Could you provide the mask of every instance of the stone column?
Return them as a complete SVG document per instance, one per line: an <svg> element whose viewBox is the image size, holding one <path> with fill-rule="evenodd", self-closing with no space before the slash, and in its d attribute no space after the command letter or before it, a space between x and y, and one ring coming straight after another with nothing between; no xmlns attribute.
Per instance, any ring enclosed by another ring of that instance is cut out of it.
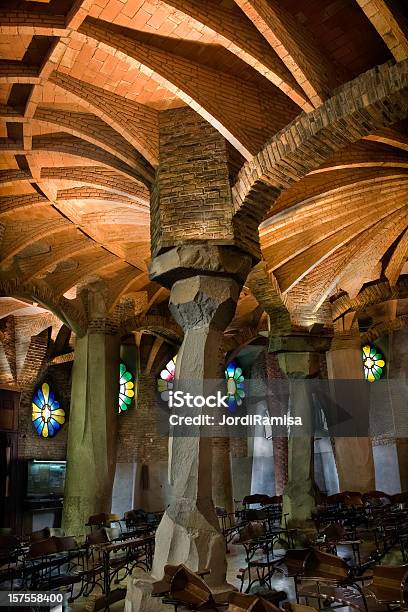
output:
<svg viewBox="0 0 408 612"><path fill-rule="evenodd" d="M335 437L335 456L339 480L340 491L356 491L365 492L375 489L375 473L371 438L367 437L352 438L348 437ZM362 361L360 336L358 328L353 328L348 331L336 331L330 350L326 354L329 379L359 380L364 378Z"/></svg>
<svg viewBox="0 0 408 612"><path fill-rule="evenodd" d="M200 436L200 431L196 430L193 437L172 437L169 458L169 474L173 489L172 502L166 511L156 533L156 545L152 571L152 577L161 579L166 564L184 564L194 571L212 569L207 582L216 587L225 584L226 572L225 543L216 518L212 496L212 438ZM205 380L222 378L224 366L224 358L222 350L223 332L233 316L240 289L237 282L229 278L199 275L177 282L172 287L170 299L170 309L177 322L183 327L185 334L177 359L175 383L185 391L191 388L194 394L205 393ZM180 412L184 410L191 415L191 409L181 407ZM199 409L194 409L194 415L199 413Z"/></svg>
<svg viewBox="0 0 408 612"><path fill-rule="evenodd" d="M288 514L288 521L291 526L302 525L311 518L311 514L316 505L316 488L313 477L313 463L314 459L313 448L314 443L312 430L313 420L313 407L310 393L304 383L305 379L316 376L319 371L319 357L318 353L307 351L302 352L283 352L278 355L279 365L289 379L289 398L291 415L295 417L301 417L304 429L303 435L296 434L290 435L288 441L288 480L284 489L283 502L283 512ZM291 341L301 349L302 343L302 338L297 341L295 336Z"/></svg>
<svg viewBox="0 0 408 612"><path fill-rule="evenodd" d="M73 535L85 534L85 524L91 514L111 511L111 500L116 461L116 444L119 380L119 341L114 323L106 316L103 297L97 290L91 289L88 294L88 309L90 322L86 334L76 340L74 364L73 368L67 456L67 465L62 526L67 534Z"/></svg>
<svg viewBox="0 0 408 612"><path fill-rule="evenodd" d="M288 437L273 437L273 455L275 479L275 485L276 495L282 495L288 478ZM273 381L281 380L285 378L283 373L279 366L279 362L276 354L271 353L267 353L266 358L266 363L268 380L273 386ZM270 402L274 402L277 393L272 388L272 395L269 399ZM280 405L280 398L276 398ZM276 414L274 410L272 414Z"/></svg>

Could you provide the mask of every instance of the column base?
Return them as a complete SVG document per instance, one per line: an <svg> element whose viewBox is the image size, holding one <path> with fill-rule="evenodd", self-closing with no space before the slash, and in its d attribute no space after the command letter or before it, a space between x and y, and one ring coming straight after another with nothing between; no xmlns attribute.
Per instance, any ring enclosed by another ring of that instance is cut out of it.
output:
<svg viewBox="0 0 408 612"><path fill-rule="evenodd" d="M210 569L211 573L206 577L206 581L212 588L226 586L226 570L225 543L224 538L218 527L218 522L211 502L204 500L193 501L188 499L182 499L175 502L167 509L156 532L156 545L152 571L152 575L157 581L163 577L165 564L177 565L183 564L195 572Z"/></svg>
<svg viewBox="0 0 408 612"><path fill-rule="evenodd" d="M141 576L140 569L137 576L132 576L128 579L126 599L125 600L125 612L169 612L169 606L162 603L161 597L152 597L153 584L156 580L150 574L144 573ZM217 588L211 587L211 591L216 602L225 602L228 598L228 594L238 589L227 583Z"/></svg>
<svg viewBox="0 0 408 612"><path fill-rule="evenodd" d="M316 505L316 499L314 483L310 479L309 483L301 482L288 482L285 488L283 496L283 514L287 514L287 523L290 528L303 528L312 523L311 517Z"/></svg>

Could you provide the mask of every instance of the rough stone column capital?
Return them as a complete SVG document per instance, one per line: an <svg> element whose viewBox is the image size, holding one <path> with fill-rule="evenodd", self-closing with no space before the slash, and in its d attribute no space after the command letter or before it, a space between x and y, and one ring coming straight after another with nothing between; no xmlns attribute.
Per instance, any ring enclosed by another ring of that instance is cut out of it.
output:
<svg viewBox="0 0 408 612"><path fill-rule="evenodd" d="M191 278L178 281L172 287L170 296L169 307L175 319L185 331L206 326L223 331L229 323L233 317L241 286L231 278L198 275Z"/></svg>
<svg viewBox="0 0 408 612"><path fill-rule="evenodd" d="M240 284L244 283L252 265L252 259L250 255L233 246L211 244L210 242L181 245L157 256L152 260L149 272L151 279L170 289L174 283L183 279L202 274L216 276L226 276L234 279Z"/></svg>

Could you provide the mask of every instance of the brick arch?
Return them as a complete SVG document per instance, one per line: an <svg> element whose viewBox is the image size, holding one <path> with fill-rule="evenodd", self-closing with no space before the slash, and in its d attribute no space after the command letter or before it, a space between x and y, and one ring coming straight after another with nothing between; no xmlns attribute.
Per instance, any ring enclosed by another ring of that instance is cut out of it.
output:
<svg viewBox="0 0 408 612"><path fill-rule="evenodd" d="M391 286L387 279L383 279L379 280L364 287L355 298L351 299L346 292L331 299L332 305L333 319L336 320L346 313L351 311L360 312L369 306L393 299L403 299L408 297L408 277L403 275L395 286Z"/></svg>
<svg viewBox="0 0 408 612"><path fill-rule="evenodd" d="M240 171L233 189L235 215L233 220L236 234L246 248L259 258L258 226L281 192L300 179L323 164L334 152L384 126L390 125L408 116L407 92L408 88L408 59L395 65L385 64L369 71L341 87L338 93L313 112L300 115L285 128L276 134L253 159L247 162Z"/></svg>
<svg viewBox="0 0 408 612"><path fill-rule="evenodd" d="M78 304L71 301L62 296L56 295L52 290L47 287L41 286L34 282L21 282L14 279L9 281L0 281L0 297L13 297L37 302L49 310L77 335L82 336L85 334L87 326L87 318L84 311Z"/></svg>
<svg viewBox="0 0 408 612"><path fill-rule="evenodd" d="M82 186L89 185L99 185L115 193L122 195L130 195L144 203L148 202L149 196L148 190L144 185L129 177L125 177L121 175L113 170L100 166L70 166L66 167L43 167L41 171L41 179L57 181L71 181L76 183L80 182ZM0 183L1 181L1 171L0 172Z"/></svg>
<svg viewBox="0 0 408 612"><path fill-rule="evenodd" d="M408 328L408 314L397 316L394 320L381 322L375 325L370 328L361 336L361 340L362 344L373 342L382 336L389 333L393 331L397 331Z"/></svg>
<svg viewBox="0 0 408 612"><path fill-rule="evenodd" d="M250 327L246 327L239 330L239 332L235 334L230 336L224 334L223 348L226 353L231 353L230 357L231 359L236 356L241 349L249 344L254 340L259 337L259 332L258 328Z"/></svg>
<svg viewBox="0 0 408 612"><path fill-rule="evenodd" d="M141 154L124 138L102 119L90 113L56 110L47 107L39 106L36 111L33 120L47 126L50 124L58 126L68 133L103 149L137 171L145 174L150 165ZM153 172L152 167L149 171Z"/></svg>
<svg viewBox="0 0 408 612"><path fill-rule="evenodd" d="M134 316L127 319L122 322L119 329L119 334L122 336L135 331L149 331L173 342L180 343L182 339L183 335L182 329L173 321L170 320L170 318L156 315L144 315L140 316Z"/></svg>
<svg viewBox="0 0 408 612"><path fill-rule="evenodd" d="M154 172L148 168L142 168L139 163L138 169L134 169L114 155L95 145L82 139L64 132L57 132L33 137L32 142L32 151L49 151L69 154L86 158L103 164L113 169L127 177L131 177L149 186L154 178Z"/></svg>

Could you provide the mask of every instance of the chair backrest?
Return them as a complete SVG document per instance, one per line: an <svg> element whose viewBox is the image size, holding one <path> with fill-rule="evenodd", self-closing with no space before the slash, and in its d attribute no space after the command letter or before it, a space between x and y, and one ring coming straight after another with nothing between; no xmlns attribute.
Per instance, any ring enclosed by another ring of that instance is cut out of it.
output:
<svg viewBox="0 0 408 612"><path fill-rule="evenodd" d="M408 491L404 491L404 492L399 493L389 496L392 504L399 504L408 503Z"/></svg>
<svg viewBox="0 0 408 612"><path fill-rule="evenodd" d="M246 611L255 612L280 612L280 609L270 602L258 595L249 595L241 593L232 592L229 597L229 603L227 612L242 612Z"/></svg>
<svg viewBox="0 0 408 612"><path fill-rule="evenodd" d="M247 506L255 504L260 504L264 505L270 503L271 498L268 495L264 494L254 494L246 496L245 496L243 500L243 506Z"/></svg>
<svg viewBox="0 0 408 612"><path fill-rule="evenodd" d="M371 491L363 494L362 499L364 504L381 505L391 504L391 499L389 495L381 491L374 490L376 491Z"/></svg>
<svg viewBox="0 0 408 612"><path fill-rule="evenodd" d="M347 492L347 497L345 498L344 505L347 507L360 507L364 505L363 503L362 494L358 492Z"/></svg>
<svg viewBox="0 0 408 612"><path fill-rule="evenodd" d="M30 541L31 543L48 539L51 535L50 528L46 527L42 529L31 533L30 536Z"/></svg>
<svg viewBox="0 0 408 612"><path fill-rule="evenodd" d="M28 558L34 558L41 557L45 556L59 552L57 548L57 538L53 537L44 540L32 542L29 549Z"/></svg>
<svg viewBox="0 0 408 612"><path fill-rule="evenodd" d="M403 596L408 578L408 565L402 565L400 566L375 566L373 569L373 579L372 586L375 586L379 591L379 597L381 600L381 589L385 589L389 592L390 590L395 591L395 597L403 601Z"/></svg>
<svg viewBox="0 0 408 612"><path fill-rule="evenodd" d="M320 532L319 536L324 536L328 542L336 542L344 538L345 528L341 525L337 523L330 523Z"/></svg>
<svg viewBox="0 0 408 612"><path fill-rule="evenodd" d="M311 554L306 559L303 576L318 577L323 574L327 576L327 574L331 575L333 579L338 580L346 579L349 575L350 569L345 561L335 555L323 552L317 549L312 549Z"/></svg>
<svg viewBox="0 0 408 612"><path fill-rule="evenodd" d="M100 514L91 515L88 520L87 525L92 526L102 526L107 524L108 520L108 514L104 513L98 513Z"/></svg>
<svg viewBox="0 0 408 612"><path fill-rule="evenodd" d="M87 534L86 539L87 546L88 545L93 545L109 543L110 541L106 528L101 528L91 533Z"/></svg>
<svg viewBox="0 0 408 612"><path fill-rule="evenodd" d="M299 574L303 573L306 561L312 550L311 548L307 548L303 549L291 549L287 550L283 559L285 565L288 571L288 574Z"/></svg>
<svg viewBox="0 0 408 612"><path fill-rule="evenodd" d="M55 541L58 552L67 552L72 551L77 549L78 547L76 539L72 536L61 536L63 537L54 536Z"/></svg>
<svg viewBox="0 0 408 612"><path fill-rule="evenodd" d="M181 564L174 573L171 579L170 590L170 598L175 599L176 601L197 607L202 607L212 602L212 597L211 590L202 578L190 570L185 565Z"/></svg>

